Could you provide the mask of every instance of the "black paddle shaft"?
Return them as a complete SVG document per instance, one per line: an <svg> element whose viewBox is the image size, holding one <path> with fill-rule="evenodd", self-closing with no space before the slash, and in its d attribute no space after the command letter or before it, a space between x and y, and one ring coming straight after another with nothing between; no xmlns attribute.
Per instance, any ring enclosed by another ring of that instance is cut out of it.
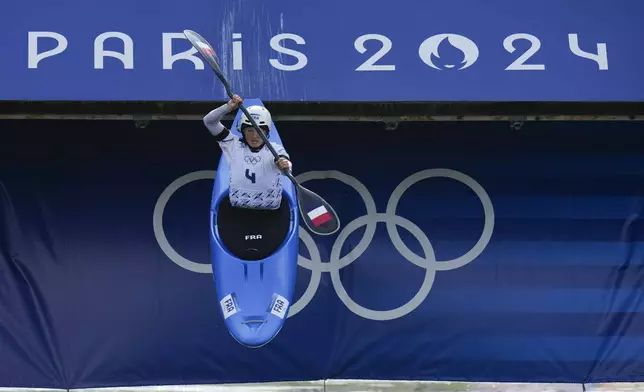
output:
<svg viewBox="0 0 644 392"><path fill-rule="evenodd" d="M250 121L257 132L263 140L265 144L269 149L277 161L279 156L274 148L252 117L247 110L243 105L239 105L240 109L246 116ZM295 187L300 187L300 185L297 181L287 169L282 169L283 173L297 186ZM229 95L232 99L231 91L227 89Z"/></svg>
<svg viewBox="0 0 644 392"><path fill-rule="evenodd" d="M274 148L257 124L247 110L243 105L239 105L239 107L246 116L251 122L253 126L271 152L277 161L279 156ZM300 186L296 179L292 175L287 169L282 169L283 173L298 187ZM232 98L233 94L232 96L229 92L229 96Z"/></svg>
<svg viewBox="0 0 644 392"><path fill-rule="evenodd" d="M331 235L339 230L340 224L339 219L333 208L322 198L318 195L302 186L287 169L282 169L283 173L290 179L295 186L298 200L298 207L306 225L311 231L319 235ZM234 95L226 78L221 71L218 58L216 54L209 43L196 32L189 30L184 30L184 34L211 67L224 86L228 96L232 99ZM240 110L247 116L254 127L277 161L279 156L258 125L244 106L240 104ZM332 216L331 222L315 224L308 215L308 213L319 207L325 208L328 214Z"/></svg>
<svg viewBox="0 0 644 392"><path fill-rule="evenodd" d="M275 158L277 160L279 156L274 148L257 124L243 104L238 106L249 120L268 148ZM235 94L232 91L226 77L222 73L215 59L211 59L206 56L207 61L210 63L211 67L218 77L224 86L228 96L232 99ZM295 184L297 188L302 187L299 183L292 175L287 169L282 169L283 173Z"/></svg>

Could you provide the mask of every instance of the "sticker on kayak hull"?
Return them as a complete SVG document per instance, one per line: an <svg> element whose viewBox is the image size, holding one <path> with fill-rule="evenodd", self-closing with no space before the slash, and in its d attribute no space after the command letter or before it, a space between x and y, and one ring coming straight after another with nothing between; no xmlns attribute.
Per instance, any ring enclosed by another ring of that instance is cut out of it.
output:
<svg viewBox="0 0 644 392"><path fill-rule="evenodd" d="M271 307L270 313L280 318L280 319L284 319L288 308L289 302L287 299L275 293L275 298Z"/></svg>
<svg viewBox="0 0 644 392"><path fill-rule="evenodd" d="M238 308L237 308L234 300L231 294L228 294L220 301L221 307L224 316L224 320L235 314L238 312Z"/></svg>

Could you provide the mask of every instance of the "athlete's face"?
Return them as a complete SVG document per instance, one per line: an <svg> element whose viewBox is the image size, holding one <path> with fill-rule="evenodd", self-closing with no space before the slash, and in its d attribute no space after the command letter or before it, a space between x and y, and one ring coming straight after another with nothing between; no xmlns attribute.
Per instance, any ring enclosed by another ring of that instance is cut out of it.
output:
<svg viewBox="0 0 644 392"><path fill-rule="evenodd" d="M256 148L260 147L264 143L263 140L253 127L248 127L243 130L243 132L245 139L249 146ZM266 132L264 129L264 133L266 136Z"/></svg>

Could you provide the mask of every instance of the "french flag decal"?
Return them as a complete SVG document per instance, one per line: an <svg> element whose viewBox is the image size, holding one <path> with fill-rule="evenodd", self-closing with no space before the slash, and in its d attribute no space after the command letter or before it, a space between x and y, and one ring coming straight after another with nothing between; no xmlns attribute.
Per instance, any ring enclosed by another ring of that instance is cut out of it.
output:
<svg viewBox="0 0 644 392"><path fill-rule="evenodd" d="M332 219L331 215L323 205L318 207L307 213L308 216L311 220L314 226L319 226L331 220Z"/></svg>

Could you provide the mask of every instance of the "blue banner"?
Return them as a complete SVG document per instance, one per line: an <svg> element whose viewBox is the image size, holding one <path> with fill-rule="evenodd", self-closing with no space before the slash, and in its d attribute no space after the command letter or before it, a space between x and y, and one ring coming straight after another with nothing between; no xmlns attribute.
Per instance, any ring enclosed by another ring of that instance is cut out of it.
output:
<svg viewBox="0 0 644 392"><path fill-rule="evenodd" d="M152 122L147 128L134 130L128 122L3 121L0 146L0 386L83 387L327 379L332 378L555 382L641 381L644 370L644 237L642 229L644 154L639 123L526 123L520 134L501 123L401 124L395 134L372 124L308 124L304 133L301 124L279 124L280 135L293 160L295 176L333 205L342 220L342 230L329 237L314 236L302 228L296 293L284 327L274 340L261 349L245 349L229 335L220 312L209 262L209 208L214 176L220 155L218 146L201 122ZM369 154L354 153L368 142Z"/></svg>
<svg viewBox="0 0 644 392"><path fill-rule="evenodd" d="M371 0L342 1L330 0L313 4L296 0L186 1L117 0L91 3L78 0L52 3L40 0L36 2L8 1L0 15L0 46L6 55L0 65L0 100L210 101L228 99L219 81L181 33L185 28L197 31L213 44L234 90L243 96L259 97L266 101L644 101L644 79L639 76L644 68L644 52L640 49L644 28L640 16L644 14L644 3L637 0L624 0L617 5L605 0L592 0L576 3L548 0L532 2L510 0L400 1L393 6L375 6Z"/></svg>

